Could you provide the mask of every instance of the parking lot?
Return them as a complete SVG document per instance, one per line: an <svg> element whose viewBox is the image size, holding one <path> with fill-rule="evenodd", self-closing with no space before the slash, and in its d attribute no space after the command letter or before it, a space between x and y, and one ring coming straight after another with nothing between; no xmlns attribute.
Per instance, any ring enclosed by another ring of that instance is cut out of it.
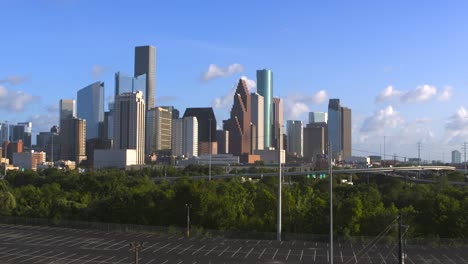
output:
<svg viewBox="0 0 468 264"><path fill-rule="evenodd" d="M188 238L178 235L142 233L116 233L91 230L37 226L0 224L0 263L72 263L76 264L87 263L134 263L135 254L130 250L130 242L142 242L143 246L139 254L139 264L198 263L330 263L330 257L327 243L296 241L283 241L211 238ZM380 244L367 250L363 244L349 243L336 243L334 249L334 263L398 263L397 258L398 249L395 244ZM407 257L406 263L467 263L468 256L467 247L428 247L419 246L406 248Z"/></svg>

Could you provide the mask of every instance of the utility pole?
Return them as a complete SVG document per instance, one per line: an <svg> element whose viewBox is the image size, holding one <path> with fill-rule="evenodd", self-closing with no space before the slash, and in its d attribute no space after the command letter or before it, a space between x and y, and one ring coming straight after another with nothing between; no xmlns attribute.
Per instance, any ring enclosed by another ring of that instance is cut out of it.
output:
<svg viewBox="0 0 468 264"><path fill-rule="evenodd" d="M279 136L278 138L278 142L277 146L278 152L279 164L278 191L278 195L277 222L277 240L281 242L281 238L282 214L282 194L281 196L282 188L282 176L281 157L280 138ZM281 131L279 127L278 129L278 133L282 132Z"/></svg>
<svg viewBox="0 0 468 264"><path fill-rule="evenodd" d="M212 153L212 149L211 132L211 120L212 120L210 117L209 122L209 181L211 181L211 165Z"/></svg>
<svg viewBox="0 0 468 264"><path fill-rule="evenodd" d="M419 166L418 171L418 178L420 178L420 168L421 170L420 166L421 162L420 155L421 148L421 144L422 143L418 142L418 165Z"/></svg>
<svg viewBox="0 0 468 264"><path fill-rule="evenodd" d="M187 208L187 226L186 235L188 239L190 236L190 209L192 206L192 204L188 203L187 203L185 205Z"/></svg>
<svg viewBox="0 0 468 264"><path fill-rule="evenodd" d="M333 171L331 162L332 160L332 147L330 142L328 145L329 167L330 193L330 263L333 264L333 215Z"/></svg>
<svg viewBox="0 0 468 264"><path fill-rule="evenodd" d="M137 264L139 263L139 252L142 248L143 246L143 242L132 242L130 243L131 251L135 253L135 259L134 263Z"/></svg>
<svg viewBox="0 0 468 264"><path fill-rule="evenodd" d="M399 212L398 219L398 240L399 250L398 254L399 264L404 264L403 248L402 237L402 219L401 212Z"/></svg>
<svg viewBox="0 0 468 264"><path fill-rule="evenodd" d="M386 136L384 136L384 156L383 154L384 157L383 162L384 166L382 167L385 167L386 153Z"/></svg>

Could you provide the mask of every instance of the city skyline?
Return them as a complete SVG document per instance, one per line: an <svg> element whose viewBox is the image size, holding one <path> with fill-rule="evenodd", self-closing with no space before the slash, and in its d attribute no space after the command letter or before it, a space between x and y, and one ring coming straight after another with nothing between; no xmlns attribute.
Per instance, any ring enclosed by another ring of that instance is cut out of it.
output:
<svg viewBox="0 0 468 264"><path fill-rule="evenodd" d="M385 144L387 156L417 157L417 142L422 142L421 157L426 160L439 159L449 161L451 150L461 150L461 143L468 138L468 106L464 99L468 97L467 63L462 60L468 54L464 47L468 44L466 28L458 26L465 24L464 3L427 3L423 6L413 3L396 2L350 6L343 4L300 4L284 7L284 19L277 21L274 17L263 14L248 21L230 22L229 3L210 19L199 19L207 13L190 13L188 8L172 18L165 14L154 20L180 19L182 15L195 22L187 27L178 22L172 28L158 25L144 26L124 35L127 40L119 43L108 23L115 23L122 32L141 22L139 17L125 25L113 19L105 20L90 32L85 30L93 24L70 14L80 10L85 13L92 7L83 3L50 1L28 5L13 3L1 3L3 9L13 11L0 18L1 22L14 21L15 10L22 10L27 19L7 28L5 33L11 36L0 52L3 62L0 66L0 115L11 124L27 121L33 122L33 140L39 132L49 131L52 125L58 125L58 101L63 98L77 100L76 91L95 81L107 82L106 107L112 92L114 74L119 71L133 73L135 46L152 45L158 50L156 80L156 106L173 105L181 111L189 107L214 107L217 121L227 119L232 102L232 94L239 77L245 76L250 92L254 91L256 83L255 71L264 68L274 71L274 95L284 99L285 120L301 120L307 123L308 112L325 112L329 98L340 98L342 103L353 110L353 155L363 156L370 154L356 150L382 153ZM204 32L195 28L208 25L212 19L220 22ZM41 18L46 13L50 21L63 21L52 27ZM163 10L174 10L170 3L151 7ZM257 13L262 5L253 3L248 11ZM101 37L102 41L85 43L81 39ZM325 9L332 15L329 19L315 10ZM271 12L281 7L273 2L268 8ZM242 41L232 37L242 32ZM116 17L123 12L123 8L115 10ZM142 17L150 11L139 9ZM209 35L219 31L224 32L213 37ZM423 19L427 16L446 19ZM15 35L16 31L29 33ZM315 26L317 22L323 22L321 26ZM29 44L34 39L34 45Z"/></svg>

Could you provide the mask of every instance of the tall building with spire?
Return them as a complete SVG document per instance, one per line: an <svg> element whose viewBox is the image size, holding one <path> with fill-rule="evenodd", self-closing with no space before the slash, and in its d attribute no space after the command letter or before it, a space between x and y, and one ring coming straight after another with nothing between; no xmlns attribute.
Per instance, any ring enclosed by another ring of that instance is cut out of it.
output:
<svg viewBox="0 0 468 264"><path fill-rule="evenodd" d="M264 69L262 70L257 70L256 74L257 80L257 93L262 96L263 96L264 100L264 127L263 131L264 135L264 148L273 147L272 140L272 124L273 118L272 114L273 114L272 109L273 105L273 74L271 70Z"/></svg>
<svg viewBox="0 0 468 264"><path fill-rule="evenodd" d="M224 122L224 130L229 131L229 152L236 156L240 156L243 154L250 154L250 150L251 146L250 142L251 138L251 101L250 94L248 90L247 86L244 80L240 79L235 92L234 97L234 101L232 109L231 108L230 118Z"/></svg>

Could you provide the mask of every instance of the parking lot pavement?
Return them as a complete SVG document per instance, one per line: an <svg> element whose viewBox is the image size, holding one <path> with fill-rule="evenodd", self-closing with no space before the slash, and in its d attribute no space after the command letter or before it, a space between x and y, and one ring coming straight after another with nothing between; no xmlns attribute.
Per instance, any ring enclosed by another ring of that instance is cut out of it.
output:
<svg viewBox="0 0 468 264"><path fill-rule="evenodd" d="M0 263L52 263L56 264L69 263L77 264L116 263L126 264L133 263L135 255L130 249L130 243L135 241L142 242L143 246L139 254L139 264L155 264L238 263L330 263L329 244L320 242L255 240L212 238L186 238L179 235L140 233L116 233L91 230L39 226L11 225L0 224ZM344 243L336 243L334 250L334 263L397 263L397 249L394 244L381 244L367 249L363 244ZM434 248L416 246L407 248L407 263L438 263L463 264L468 263L467 247L444 247Z"/></svg>

